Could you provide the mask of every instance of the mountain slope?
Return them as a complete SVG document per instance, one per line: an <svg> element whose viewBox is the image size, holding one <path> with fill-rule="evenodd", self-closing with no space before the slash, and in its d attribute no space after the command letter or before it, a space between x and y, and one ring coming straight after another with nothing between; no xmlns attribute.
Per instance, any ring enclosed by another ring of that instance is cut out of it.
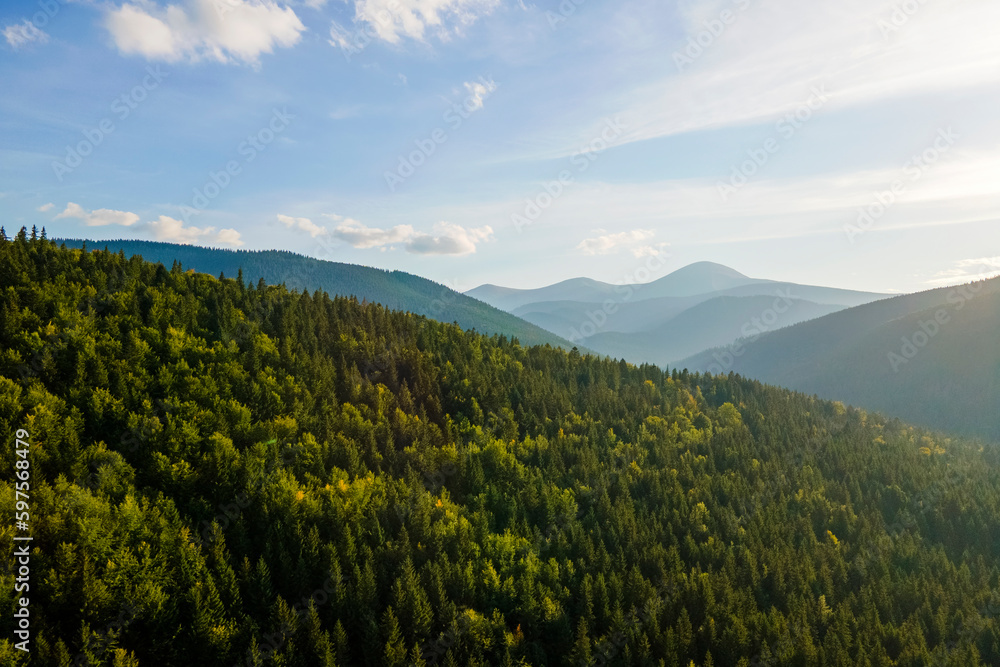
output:
<svg viewBox="0 0 1000 667"><path fill-rule="evenodd" d="M30 533L30 655L14 648L16 634L0 636L0 663L113 667L268 664L304 667L439 665L824 665L835 667L949 664L976 667L1000 664L1000 450L909 427L894 420L743 379L670 373L546 347L528 348L380 306L174 270L104 252L85 253L23 238L0 242L0 431L10 462L0 480L0 510L15 517L15 487L30 498L30 527L0 530L0 547L13 554L17 537ZM0 607L22 607L11 570L0 572Z"/></svg>
<svg viewBox="0 0 1000 667"><path fill-rule="evenodd" d="M793 283L767 281L754 285L742 286L688 297L661 297L647 299L616 297L602 319L598 314L604 305L575 301L543 302L526 304L511 311L515 315L567 339L580 336L581 328L588 321L596 325L595 319L604 323L596 329L602 333L632 333L660 331L665 325L686 310L713 299L729 297L728 303L735 306L730 321L724 323L726 328L738 331L751 317L760 315L763 309L751 313L753 307L739 306L740 298L747 298L746 304L771 303L776 299L807 302L830 307L826 312L831 312L881 299L888 296L833 288L798 285ZM640 295L644 286L633 287L635 294Z"/></svg>
<svg viewBox="0 0 1000 667"><path fill-rule="evenodd" d="M765 335L735 350L728 348L710 350L679 362L677 366L716 372L734 371L767 382L888 412L916 423L1000 440L1000 307L1000 278L960 287L938 289L864 305Z"/></svg>
<svg viewBox="0 0 1000 667"><path fill-rule="evenodd" d="M217 276L223 273L229 277L236 277L241 268L245 281L255 283L262 278L266 284L285 284L291 289L322 290L330 294L352 296L358 299L379 303L391 309L415 313L492 335L498 334L516 338L526 345L545 344L562 347L572 347L565 340L528 322L427 279L399 271L387 271L363 266L319 260L285 251L237 251L176 244L130 240L86 241L89 248L107 248L114 252L121 250L128 256L139 255L148 261L161 263L168 268L175 260L186 268ZM58 239L69 247L82 247L83 240Z"/></svg>
<svg viewBox="0 0 1000 667"><path fill-rule="evenodd" d="M635 333L599 333L583 340L589 349L611 356L666 366L703 350L708 346L721 346L758 331L771 331L826 315L842 308L800 300L780 301L781 312L774 310L776 299L768 296L746 297L730 297L724 296L708 300L683 311L652 330ZM775 316L762 321L762 313Z"/></svg>

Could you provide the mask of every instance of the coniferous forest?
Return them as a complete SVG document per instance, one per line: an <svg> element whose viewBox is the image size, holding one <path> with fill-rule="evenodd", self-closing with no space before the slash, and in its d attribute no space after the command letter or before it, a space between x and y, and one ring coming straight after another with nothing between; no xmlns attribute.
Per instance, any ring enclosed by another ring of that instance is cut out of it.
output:
<svg viewBox="0 0 1000 667"><path fill-rule="evenodd" d="M743 379L663 370L478 334L378 305L188 271L114 253L65 248L25 230L0 242L0 430L4 445L1 542L7 555L15 549L16 486L30 470L30 591L15 594L14 560L4 558L1 605L12 613L22 596L30 599L32 665L147 666L661 665L681 667L999 665L1000 652L1000 455L995 444L950 438L873 414ZM0 664L29 664L9 630L0 641ZM27 433L29 466L15 466L18 431Z"/></svg>

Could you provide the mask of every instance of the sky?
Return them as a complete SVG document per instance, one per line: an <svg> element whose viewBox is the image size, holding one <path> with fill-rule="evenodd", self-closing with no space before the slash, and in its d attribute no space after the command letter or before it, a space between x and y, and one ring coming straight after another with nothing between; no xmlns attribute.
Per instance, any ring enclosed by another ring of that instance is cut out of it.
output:
<svg viewBox="0 0 1000 667"><path fill-rule="evenodd" d="M412 272L464 291L485 283L527 288L583 276L614 283L647 281L696 261L715 261L754 277L883 292L911 292L1000 274L1000 4L993 0L841 0L829 4L784 0L567 0L530 3L518 0L6 0L0 10L0 218L7 230L44 225L50 238L134 238L243 249L285 249L320 258Z"/></svg>

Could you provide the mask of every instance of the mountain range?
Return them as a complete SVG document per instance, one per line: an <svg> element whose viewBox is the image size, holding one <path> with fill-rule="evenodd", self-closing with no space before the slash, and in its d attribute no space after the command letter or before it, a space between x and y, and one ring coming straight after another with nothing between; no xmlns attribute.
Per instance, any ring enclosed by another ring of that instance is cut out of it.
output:
<svg viewBox="0 0 1000 667"><path fill-rule="evenodd" d="M728 267L710 262L698 262L650 283L616 285L583 278L565 281L542 288L521 290L485 284L465 293L509 312L550 332L605 355L666 366L708 348L728 344L738 339L777 329L884 298L890 295L751 278Z"/></svg>

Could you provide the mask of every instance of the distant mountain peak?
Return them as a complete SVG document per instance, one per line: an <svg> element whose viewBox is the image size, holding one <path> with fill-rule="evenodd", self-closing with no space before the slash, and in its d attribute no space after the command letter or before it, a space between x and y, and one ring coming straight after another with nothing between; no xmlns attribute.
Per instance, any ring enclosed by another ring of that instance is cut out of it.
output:
<svg viewBox="0 0 1000 667"><path fill-rule="evenodd" d="M673 272L669 275L689 274L708 275L716 275L751 280L749 277L725 265L709 261L699 261L685 266Z"/></svg>
<svg viewBox="0 0 1000 667"><path fill-rule="evenodd" d="M771 282L751 278L727 266L709 261L701 261L683 267L651 283L662 295L680 297L699 295L756 283Z"/></svg>

